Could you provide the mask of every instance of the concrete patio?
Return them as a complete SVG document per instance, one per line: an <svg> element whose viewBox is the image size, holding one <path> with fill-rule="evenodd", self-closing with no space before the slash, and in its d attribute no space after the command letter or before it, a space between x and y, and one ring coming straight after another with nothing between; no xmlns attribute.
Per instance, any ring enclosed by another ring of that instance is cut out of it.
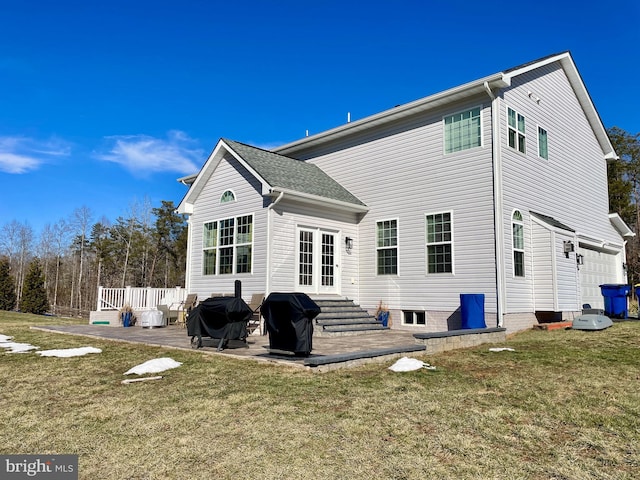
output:
<svg viewBox="0 0 640 480"><path fill-rule="evenodd" d="M269 353L269 339L267 335L251 335L245 344L239 341L229 341L228 347L219 352L217 351L218 341L203 337L203 347L197 350L202 353L283 365L322 372L334 369L354 366L372 362L385 362L401 357L425 353L426 346L415 339L412 332L388 330L364 335L353 335L329 337L314 337L312 354L308 357L300 357ZM99 339L195 351L190 344L190 339L185 328L175 325L159 328L144 328L137 326L127 328L95 325L68 325L64 326L37 326L32 329L49 332L82 336Z"/></svg>

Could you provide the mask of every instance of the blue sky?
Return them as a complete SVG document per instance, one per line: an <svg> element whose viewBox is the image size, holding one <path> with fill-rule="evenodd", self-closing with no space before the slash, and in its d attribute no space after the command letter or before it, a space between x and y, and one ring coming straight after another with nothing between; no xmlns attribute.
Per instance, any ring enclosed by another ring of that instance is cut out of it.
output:
<svg viewBox="0 0 640 480"><path fill-rule="evenodd" d="M570 50L606 128L616 125L632 133L640 132L640 6L637 0L502 2L403 0L358 2L346 0L304 1L87 0L0 0L0 227L14 219L31 225L37 233L46 224L70 217L76 208L87 206L95 220L126 215L130 206L147 198L157 207L162 199L179 202L186 190L175 179L197 171L221 136L267 148L344 124L350 111L352 121L553 53Z"/></svg>

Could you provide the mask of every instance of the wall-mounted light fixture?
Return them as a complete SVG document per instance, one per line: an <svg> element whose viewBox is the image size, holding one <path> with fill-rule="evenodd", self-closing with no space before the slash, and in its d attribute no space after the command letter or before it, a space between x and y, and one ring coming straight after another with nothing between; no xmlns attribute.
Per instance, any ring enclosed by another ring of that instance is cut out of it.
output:
<svg viewBox="0 0 640 480"><path fill-rule="evenodd" d="M564 251L566 258L569 258L569 254L570 252L574 252L575 248L573 242L569 240L565 241L563 241Z"/></svg>
<svg viewBox="0 0 640 480"><path fill-rule="evenodd" d="M351 251L351 250L353 247L353 238L349 237L346 237L345 240L345 246L347 251Z"/></svg>
<svg viewBox="0 0 640 480"><path fill-rule="evenodd" d="M584 256L580 254L576 255L576 261L578 265L583 265L584 263Z"/></svg>
<svg viewBox="0 0 640 480"><path fill-rule="evenodd" d="M627 263L623 263L622 266L623 269L626 273L627 269Z"/></svg>

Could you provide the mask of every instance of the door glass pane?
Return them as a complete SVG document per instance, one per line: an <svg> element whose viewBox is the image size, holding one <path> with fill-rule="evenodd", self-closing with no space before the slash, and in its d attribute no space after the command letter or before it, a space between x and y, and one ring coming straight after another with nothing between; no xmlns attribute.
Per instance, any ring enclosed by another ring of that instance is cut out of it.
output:
<svg viewBox="0 0 640 480"><path fill-rule="evenodd" d="M321 286L333 286L334 282L334 235L328 234L322 234L322 249L321 282Z"/></svg>
<svg viewBox="0 0 640 480"><path fill-rule="evenodd" d="M305 231L300 231L299 238L299 285L304 285L309 286L313 284L313 232Z"/></svg>

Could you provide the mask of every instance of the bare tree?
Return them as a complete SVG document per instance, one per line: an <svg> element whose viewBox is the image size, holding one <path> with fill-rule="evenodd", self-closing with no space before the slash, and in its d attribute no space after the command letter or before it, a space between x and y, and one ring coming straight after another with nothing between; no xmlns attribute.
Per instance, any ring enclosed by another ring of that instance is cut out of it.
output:
<svg viewBox="0 0 640 480"><path fill-rule="evenodd" d="M91 210L87 206L83 206L76 209L73 214L73 225L77 233L79 244L79 265L77 289L77 295L78 301L77 305L79 310L83 308L82 295L83 277L85 253L86 242L92 216Z"/></svg>

